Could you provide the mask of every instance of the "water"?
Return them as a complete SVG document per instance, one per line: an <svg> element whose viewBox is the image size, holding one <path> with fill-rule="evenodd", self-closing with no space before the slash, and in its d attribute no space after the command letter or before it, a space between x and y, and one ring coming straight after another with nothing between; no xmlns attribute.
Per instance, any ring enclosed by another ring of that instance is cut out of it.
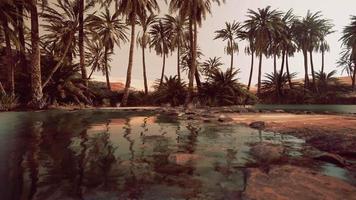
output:
<svg viewBox="0 0 356 200"><path fill-rule="evenodd" d="M136 113L109 111L58 111L6 113L0 113L0 176L4 177L0 183L0 191L1 199L106 199L186 199L190 198L205 199L236 199L244 189L246 182L245 165L256 162L249 152L251 143L266 142L285 145L286 149L286 156L291 159L301 157L304 140L290 136L258 131L239 125L203 124L198 122L178 121L169 117L147 112ZM325 174L349 181L349 172L335 166L314 164Z"/></svg>
<svg viewBox="0 0 356 200"><path fill-rule="evenodd" d="M341 113L345 114L356 113L356 105L317 105L309 104L311 105L306 104L300 105L287 105L289 104L283 105L273 105L263 104L259 104L254 106L254 108L262 110L277 110L279 109L289 111L303 111L320 112L324 112Z"/></svg>

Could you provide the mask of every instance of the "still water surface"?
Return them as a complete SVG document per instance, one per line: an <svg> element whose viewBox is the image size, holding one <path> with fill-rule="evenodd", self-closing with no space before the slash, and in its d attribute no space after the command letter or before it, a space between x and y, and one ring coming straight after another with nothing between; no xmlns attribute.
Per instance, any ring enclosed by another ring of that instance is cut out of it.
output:
<svg viewBox="0 0 356 200"><path fill-rule="evenodd" d="M247 164L256 162L250 154L250 144L260 142L269 142L283 145L287 148L286 155L291 158L301 156L301 150L304 144L303 140L290 136L258 131L239 125L203 124L197 122L181 121L165 116L147 112L137 113L119 111L46 111L35 112L0 113L0 176L4 178L0 183L0 191L1 199L94 199L185 199L189 198L206 199L236 199L244 189L246 182L245 168ZM345 179L350 176L347 171L332 165L320 165L319 169L325 174Z"/></svg>

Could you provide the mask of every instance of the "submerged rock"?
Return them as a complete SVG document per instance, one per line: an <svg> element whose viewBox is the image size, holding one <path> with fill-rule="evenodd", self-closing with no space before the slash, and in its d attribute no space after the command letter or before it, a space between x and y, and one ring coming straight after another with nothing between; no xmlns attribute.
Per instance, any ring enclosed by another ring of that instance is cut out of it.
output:
<svg viewBox="0 0 356 200"><path fill-rule="evenodd" d="M174 154L170 154L168 157L168 161L175 164L180 165L184 165L188 163L199 159L200 158L199 156L194 154L180 153L176 153Z"/></svg>
<svg viewBox="0 0 356 200"><path fill-rule="evenodd" d="M356 187L333 177L326 176L312 170L288 165L283 166L276 166L271 169L268 174L264 173L260 170L256 168L248 169L248 178L245 192L243 194L243 199L254 200L269 200L273 199L294 200L318 199L329 200L356 200Z"/></svg>
<svg viewBox="0 0 356 200"><path fill-rule="evenodd" d="M268 143L258 143L251 147L250 154L258 161L265 164L280 160L282 158L284 150L284 146Z"/></svg>
<svg viewBox="0 0 356 200"><path fill-rule="evenodd" d="M249 124L249 125L251 128L258 129L260 130L265 128L266 124L265 126L265 122L261 121L256 121Z"/></svg>
<svg viewBox="0 0 356 200"><path fill-rule="evenodd" d="M219 116L218 121L221 122L231 122L234 120L232 118L222 114L222 115Z"/></svg>

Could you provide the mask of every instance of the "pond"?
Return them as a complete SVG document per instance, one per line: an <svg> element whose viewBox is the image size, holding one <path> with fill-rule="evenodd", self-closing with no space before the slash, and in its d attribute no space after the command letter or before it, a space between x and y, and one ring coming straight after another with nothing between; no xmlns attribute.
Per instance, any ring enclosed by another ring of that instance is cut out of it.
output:
<svg viewBox="0 0 356 200"><path fill-rule="evenodd" d="M295 111L309 111L319 113L330 112L334 113L351 114L356 114L356 105L327 105L307 104L299 104L301 105L295 104L297 105L289 104L282 104L278 105L274 104L258 104L252 107L256 108L254 109L265 110L276 110Z"/></svg>
<svg viewBox="0 0 356 200"><path fill-rule="evenodd" d="M189 198L204 199L208 196L212 199L236 199L244 189L246 184L245 167L254 166L257 162L250 154L251 144L263 142L278 144L285 146L287 158L292 159L303 155L302 149L305 144L304 140L290 136L258 131L241 125L204 123L178 120L167 116L149 112L137 112L106 110L90 111L55 111L0 113L0 176L4 177L0 184L0 199L106 199L185 199ZM349 172L331 164L313 163L322 173L352 182Z"/></svg>

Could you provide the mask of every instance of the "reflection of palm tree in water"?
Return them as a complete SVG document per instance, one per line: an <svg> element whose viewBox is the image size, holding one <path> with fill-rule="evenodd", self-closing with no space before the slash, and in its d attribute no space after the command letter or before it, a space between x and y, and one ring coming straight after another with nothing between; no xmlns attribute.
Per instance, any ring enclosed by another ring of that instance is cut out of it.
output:
<svg viewBox="0 0 356 200"><path fill-rule="evenodd" d="M40 145L42 141L42 135L43 127L42 129L43 123L44 122L36 122L31 128L31 140L28 153L27 154L27 161L29 169L29 177L31 181L30 184L30 190L28 195L28 199L31 200L35 195L37 191L37 186L39 178L39 159Z"/></svg>
<svg viewBox="0 0 356 200"><path fill-rule="evenodd" d="M80 133L80 137L81 141L80 143L81 151L79 156L78 167L78 177L76 193L80 199L83 199L83 189L82 189L84 177L85 169L86 161L85 163L87 150L88 149L87 145L88 139L87 130L85 129Z"/></svg>

